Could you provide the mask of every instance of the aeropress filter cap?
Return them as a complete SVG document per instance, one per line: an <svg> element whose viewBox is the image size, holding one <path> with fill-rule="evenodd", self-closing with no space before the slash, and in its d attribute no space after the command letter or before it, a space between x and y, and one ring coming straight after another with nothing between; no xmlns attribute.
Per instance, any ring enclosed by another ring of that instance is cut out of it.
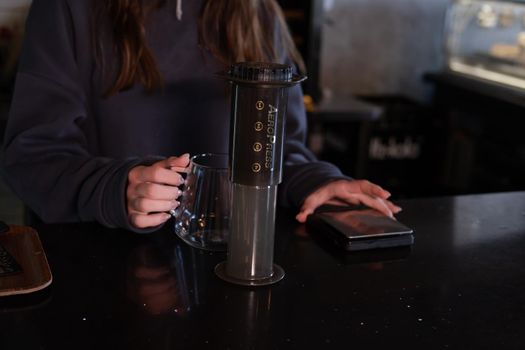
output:
<svg viewBox="0 0 525 350"><path fill-rule="evenodd" d="M218 76L235 83L242 85L248 85L252 84L261 86L262 85L268 85L278 87L285 87L295 85L305 80L307 76L301 76L293 73L293 69L291 66L277 63L255 62L240 62L231 65L229 71L219 73Z"/></svg>

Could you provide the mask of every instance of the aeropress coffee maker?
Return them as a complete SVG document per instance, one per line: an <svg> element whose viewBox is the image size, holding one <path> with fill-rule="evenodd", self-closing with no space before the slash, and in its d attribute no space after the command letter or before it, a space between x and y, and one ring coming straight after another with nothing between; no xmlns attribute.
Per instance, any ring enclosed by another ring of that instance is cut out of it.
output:
<svg viewBox="0 0 525 350"><path fill-rule="evenodd" d="M286 65L271 63L243 62L232 65L229 71L221 76L231 82L232 87L231 96L231 118L229 167L232 189L230 227L226 261L216 265L215 272L220 278L231 283L248 286L261 286L276 283L284 277L284 271L280 266L273 264L274 238L277 188L282 179L282 165L285 119L289 88L303 81L306 77L293 74L292 67Z"/></svg>

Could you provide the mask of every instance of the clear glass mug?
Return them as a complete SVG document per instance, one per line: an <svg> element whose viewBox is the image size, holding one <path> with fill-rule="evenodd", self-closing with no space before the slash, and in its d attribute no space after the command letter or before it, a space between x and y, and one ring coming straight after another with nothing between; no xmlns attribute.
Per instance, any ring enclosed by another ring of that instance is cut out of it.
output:
<svg viewBox="0 0 525 350"><path fill-rule="evenodd" d="M226 251L229 229L231 198L231 186L228 173L228 155L208 153L194 156L190 160L189 169L183 187L179 206L175 212L175 233L184 241L191 246L202 249L216 251Z"/></svg>

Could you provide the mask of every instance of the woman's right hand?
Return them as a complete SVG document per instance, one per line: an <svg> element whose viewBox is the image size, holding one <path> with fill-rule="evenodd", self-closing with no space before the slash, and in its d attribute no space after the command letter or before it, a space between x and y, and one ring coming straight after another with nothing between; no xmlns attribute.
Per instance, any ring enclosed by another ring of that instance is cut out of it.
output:
<svg viewBox="0 0 525 350"><path fill-rule="evenodd" d="M128 175L128 184L126 193L128 217L132 225L138 228L145 228L157 226L167 221L171 216L167 212L175 208L180 204L177 200L181 193L178 187L185 182L178 169L186 169L189 164L189 154L185 154L179 157L171 157L157 162L150 166L137 166L131 169Z"/></svg>

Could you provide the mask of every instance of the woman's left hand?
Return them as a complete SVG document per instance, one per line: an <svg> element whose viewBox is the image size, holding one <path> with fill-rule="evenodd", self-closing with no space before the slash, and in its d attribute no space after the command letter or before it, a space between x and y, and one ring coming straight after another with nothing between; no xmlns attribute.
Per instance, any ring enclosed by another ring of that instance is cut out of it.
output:
<svg viewBox="0 0 525 350"><path fill-rule="evenodd" d="M315 211L320 206L326 204L344 204L363 205L375 209L392 218L394 214L399 213L402 209L388 200L391 194L379 186L372 183L366 180L338 180L329 183L323 186L308 196L305 200L296 219L302 223L306 222L307 217Z"/></svg>

